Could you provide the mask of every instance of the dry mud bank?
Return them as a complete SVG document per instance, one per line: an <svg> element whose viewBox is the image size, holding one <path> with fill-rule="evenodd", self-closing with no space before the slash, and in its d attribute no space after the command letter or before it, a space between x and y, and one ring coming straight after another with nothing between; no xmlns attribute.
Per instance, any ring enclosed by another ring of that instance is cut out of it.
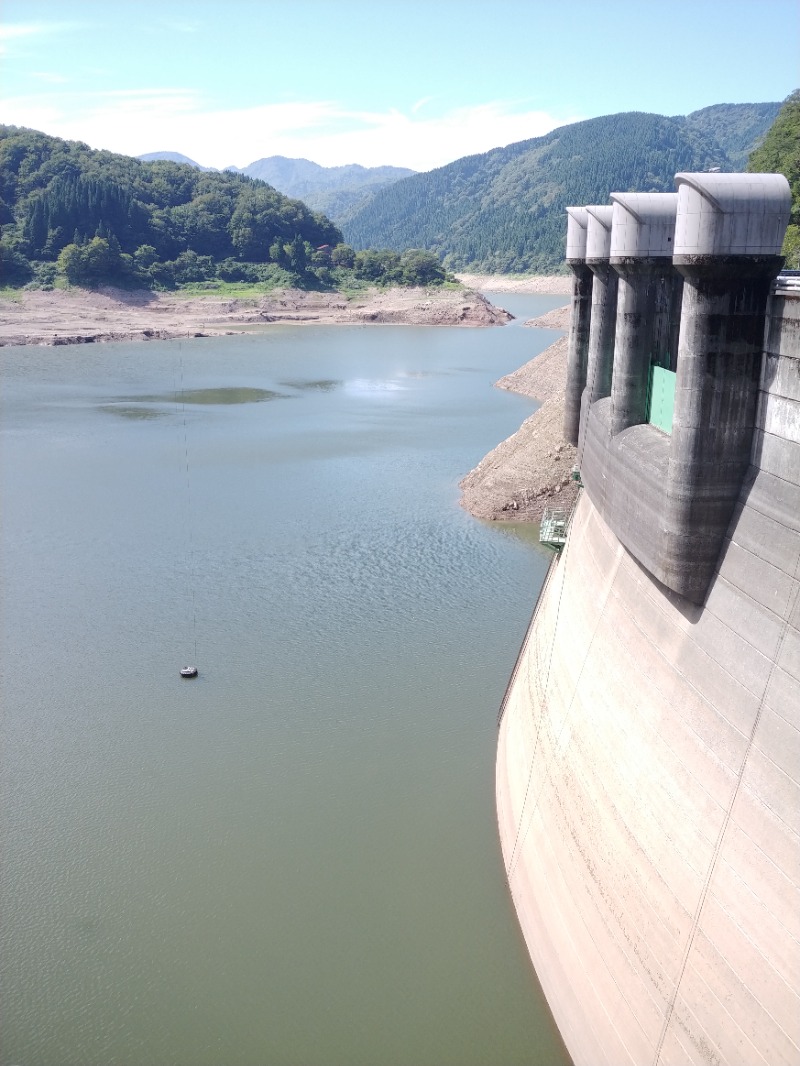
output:
<svg viewBox="0 0 800 1066"><path fill-rule="evenodd" d="M245 331L270 323L315 324L391 324L473 326L502 325L513 317L476 292L419 288L371 289L350 298L342 294L285 290L250 299L226 298L212 295L192 297L143 291L131 292L105 287L95 291L77 289L23 291L13 298L0 298L0 345L38 344L42 345L209 336Z"/></svg>
<svg viewBox="0 0 800 1066"><path fill-rule="evenodd" d="M576 461L576 449L563 439L564 395L565 391L567 340L564 336L521 368L499 380L497 386L527 395L542 402L540 408L524 422L518 431L491 451L460 483L463 507L477 517L484 519L539 522L546 507L558 506L571 507L577 498L578 486L571 478L571 470ZM494 292L570 295L572 283L570 276L530 276L457 274L463 285ZM569 329L570 305L563 306L526 322L525 326L565 330Z"/></svg>
<svg viewBox="0 0 800 1066"><path fill-rule="evenodd" d="M577 497L578 487L571 479L571 470L576 461L576 449L563 439L564 396L566 373L567 338L563 337L520 369L499 380L496 385L541 400L541 407L523 422L519 430L492 450L460 483L463 507L478 518L493 520L539 521L545 508L555 506L571 507Z"/></svg>
<svg viewBox="0 0 800 1066"><path fill-rule="evenodd" d="M570 303L563 306L556 308L542 315L524 322L523 325L527 327L535 327L565 330L569 330L571 311Z"/></svg>
<svg viewBox="0 0 800 1066"><path fill-rule="evenodd" d="M552 294L570 296L572 281L570 275L534 275L528 276L493 274L464 274L454 275L466 288L502 293Z"/></svg>

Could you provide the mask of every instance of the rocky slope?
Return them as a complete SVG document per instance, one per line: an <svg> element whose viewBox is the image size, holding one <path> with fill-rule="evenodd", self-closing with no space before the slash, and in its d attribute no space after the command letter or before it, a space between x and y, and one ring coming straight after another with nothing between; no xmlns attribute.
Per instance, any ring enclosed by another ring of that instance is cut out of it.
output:
<svg viewBox="0 0 800 1066"><path fill-rule="evenodd" d="M578 484L571 479L572 466L577 462L577 449L563 440L564 394L566 371L567 338L563 337L518 370L499 380L496 386L518 392L542 401L536 412L524 421L519 430L489 453L460 483L463 507L481 519L538 522L547 507L572 507L578 495Z"/></svg>

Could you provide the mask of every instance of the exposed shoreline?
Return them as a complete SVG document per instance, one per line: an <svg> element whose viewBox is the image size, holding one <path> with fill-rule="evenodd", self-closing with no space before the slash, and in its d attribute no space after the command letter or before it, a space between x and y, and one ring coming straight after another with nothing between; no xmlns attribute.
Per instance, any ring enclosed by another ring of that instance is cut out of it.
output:
<svg viewBox="0 0 800 1066"><path fill-rule="evenodd" d="M499 444L460 482L462 506L475 517L494 521L539 522L546 507L572 508L578 494L578 484L572 480L571 471L577 460L577 449L563 439L566 373L567 337L562 337L520 368L497 381L496 386L539 400L541 405L514 434ZM460 275L463 284L476 285L489 291L558 294L571 295L571 280L568 276L532 277ZM571 310L568 302L560 307L525 322L523 326L568 330Z"/></svg>
<svg viewBox="0 0 800 1066"><path fill-rule="evenodd" d="M577 498L579 485L571 479L572 466L577 462L577 449L563 439L567 344L567 337L562 337L524 366L499 380L495 385L541 400L541 406L525 420L514 434L499 444L460 482L462 506L475 517L488 520L539 522L546 507L571 508Z"/></svg>
<svg viewBox="0 0 800 1066"><path fill-rule="evenodd" d="M571 305L568 303L563 306L556 308L542 315L528 320L522 324L527 327L535 327L562 330L569 330L571 311Z"/></svg>
<svg viewBox="0 0 800 1066"><path fill-rule="evenodd" d="M467 288L500 293L516 293L570 295L572 282L570 275L523 275L458 273L454 276Z"/></svg>
<svg viewBox="0 0 800 1066"><path fill-rule="evenodd" d="M102 287L96 291L83 289L21 290L18 296L0 298L0 345L54 345L214 336L259 330L273 324L391 324L478 327L503 325L514 317L472 290L410 288L370 289L352 296L339 293L279 290L254 298L232 298L216 295L188 296Z"/></svg>

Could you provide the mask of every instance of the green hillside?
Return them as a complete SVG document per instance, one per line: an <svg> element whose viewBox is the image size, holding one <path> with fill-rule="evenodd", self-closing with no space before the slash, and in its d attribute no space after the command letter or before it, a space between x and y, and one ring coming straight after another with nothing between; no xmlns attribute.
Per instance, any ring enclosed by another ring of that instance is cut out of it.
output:
<svg viewBox="0 0 800 1066"><path fill-rule="evenodd" d="M442 257L450 270L470 268L491 272L547 272L563 266L565 228L564 209L569 204L605 203L612 191L673 191L673 175L679 171L700 171L715 167L732 171L731 152L738 160L745 144L749 149L762 137L780 107L776 104L717 105L687 117L669 117L635 112L613 115L561 127L548 135L456 161L432 172L412 176L379 191L369 203L342 224L346 240L356 248L379 245L400 250L407 247L427 248Z"/></svg>
<svg viewBox="0 0 800 1066"><path fill-rule="evenodd" d="M743 171L746 167L749 155L760 142L780 109L780 103L732 104L713 105L689 114L685 119L687 126L717 145L727 158L730 166L723 166L722 170Z"/></svg>
<svg viewBox="0 0 800 1066"><path fill-rule="evenodd" d="M316 247L341 243L341 233L328 218L281 194L267 184L239 174L213 172L170 161L147 162L51 137L32 130L0 125L0 261L3 284L14 284L31 278L42 283L51 282L57 268L73 281L114 280L163 285L217 278L260 281L272 269L303 273Z"/></svg>
<svg viewBox="0 0 800 1066"><path fill-rule="evenodd" d="M783 248L787 268L800 269L800 90L797 90L788 97L773 124L766 134L761 145L751 155L746 169L751 172L772 173L781 173L789 180L792 196L792 213Z"/></svg>

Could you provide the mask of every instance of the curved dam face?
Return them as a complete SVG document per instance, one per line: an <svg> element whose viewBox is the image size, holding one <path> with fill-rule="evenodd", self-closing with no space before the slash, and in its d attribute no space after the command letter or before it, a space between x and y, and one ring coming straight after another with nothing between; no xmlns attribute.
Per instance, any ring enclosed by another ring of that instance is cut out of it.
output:
<svg viewBox="0 0 800 1066"><path fill-rule="evenodd" d="M642 1064L796 1064L800 1062L800 384L800 297L772 296L765 351L760 353L750 451L707 589L688 598L659 580L624 541L630 508L619 527L604 484L608 470L598 463L576 507L565 551L551 569L510 686L500 726L497 763L498 822L508 881L529 953L575 1066ZM597 446L611 448L610 418L594 427ZM591 412L584 392L583 428Z"/></svg>

